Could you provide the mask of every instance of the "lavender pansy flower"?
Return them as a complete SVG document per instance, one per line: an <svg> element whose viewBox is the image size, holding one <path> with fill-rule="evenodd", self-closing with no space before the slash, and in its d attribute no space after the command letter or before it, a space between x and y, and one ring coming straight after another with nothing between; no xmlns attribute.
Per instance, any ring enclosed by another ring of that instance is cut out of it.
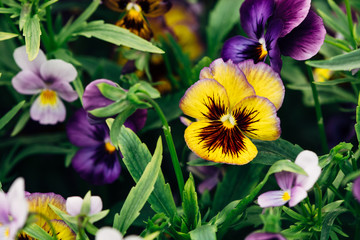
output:
<svg viewBox="0 0 360 240"><path fill-rule="evenodd" d="M305 60L310 58L318 52L325 38L326 31L322 20L314 11L310 10L311 0L245 0L240 9L240 18L242 27L249 38L241 36L236 36L227 40L224 44L221 55L224 60L232 59L235 64L247 59L252 59L256 62L263 61L268 56L272 67L276 72L280 72L282 64L281 55L289 56L297 60Z"/></svg>
<svg viewBox="0 0 360 240"><path fill-rule="evenodd" d="M77 196L72 196L74 197L68 197L66 200L66 211L72 216L76 216L80 214L82 206L84 200L81 197ZM89 216L93 215L100 212L101 212L103 206L101 198L98 196L91 196L90 199L90 209L89 213L86 214Z"/></svg>
<svg viewBox="0 0 360 240"><path fill-rule="evenodd" d="M31 95L40 94L33 103L30 109L30 115L33 120L38 121L42 124L54 124L65 120L66 112L65 106L61 100L62 99L68 102L72 102L78 98L77 94L69 83L75 79L77 75L76 69L72 65L61 60L54 59L52 60L47 60L43 52L40 49L38 56L33 61L29 61L26 51L26 46L18 47L14 52L14 57L15 61L21 70L12 80L12 84L16 91L22 94Z"/></svg>
<svg viewBox="0 0 360 240"><path fill-rule="evenodd" d="M252 233L245 238L245 240L286 240L286 238L280 234L278 233L256 232L258 233Z"/></svg>
<svg viewBox="0 0 360 240"><path fill-rule="evenodd" d="M300 153L295 160L295 164L296 164L303 168L307 175L296 174L291 172L287 172L283 171L275 174L276 179L279 186L282 190L278 191L271 191L261 194L258 198L258 204L263 208L270 207L281 206L288 202L290 207L292 207L296 205L300 202L307 197L307 192L315 183L319 177L321 172L321 169L318 163L318 159L317 155L313 152L306 150Z"/></svg>
<svg viewBox="0 0 360 240"><path fill-rule="evenodd" d="M9 239L15 239L17 233L25 224L29 210L28 203L25 197L24 184L24 178L19 178L14 181L9 190L6 194L0 190L0 238L5 240Z"/></svg>
<svg viewBox="0 0 360 240"><path fill-rule="evenodd" d="M116 229L109 227L103 227L97 231L95 238L95 240L110 240L108 239L115 240L142 240L143 238L139 236L134 235L130 235L124 238L123 237L121 233Z"/></svg>
<svg viewBox="0 0 360 240"><path fill-rule="evenodd" d="M354 181L353 185L352 190L354 196L359 203L360 203L360 177L359 177Z"/></svg>

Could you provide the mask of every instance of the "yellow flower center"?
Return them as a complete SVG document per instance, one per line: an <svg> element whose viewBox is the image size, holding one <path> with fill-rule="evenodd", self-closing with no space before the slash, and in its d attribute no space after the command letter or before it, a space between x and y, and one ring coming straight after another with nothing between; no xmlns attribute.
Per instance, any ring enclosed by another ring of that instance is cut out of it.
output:
<svg viewBox="0 0 360 240"><path fill-rule="evenodd" d="M290 196L288 192L287 191L285 192L284 193L282 197L282 200L286 201L290 200L291 197Z"/></svg>
<svg viewBox="0 0 360 240"><path fill-rule="evenodd" d="M261 43L260 49L260 53L259 60L261 61L267 56L268 52L266 48L266 45L264 37L263 39L262 37L259 41L260 45Z"/></svg>
<svg viewBox="0 0 360 240"><path fill-rule="evenodd" d="M5 233L4 231L4 235L7 239L9 237L10 233L10 228L6 228Z"/></svg>
<svg viewBox="0 0 360 240"><path fill-rule="evenodd" d="M127 5L126 10L129 11L133 9L138 12L141 12L142 11L141 6L133 2L129 2Z"/></svg>
<svg viewBox="0 0 360 240"><path fill-rule="evenodd" d="M57 99L56 95L57 96L56 92L52 90L51 90L46 89L42 91L40 95L40 104L43 105L49 105L54 106L56 103Z"/></svg>
<svg viewBox="0 0 360 240"><path fill-rule="evenodd" d="M112 153L117 149L109 142L106 142L105 144L105 148L107 152L111 154Z"/></svg>
<svg viewBox="0 0 360 240"><path fill-rule="evenodd" d="M220 120L222 121L224 126L227 128L232 128L236 125L236 121L234 117L230 114L228 114L223 116L222 116Z"/></svg>

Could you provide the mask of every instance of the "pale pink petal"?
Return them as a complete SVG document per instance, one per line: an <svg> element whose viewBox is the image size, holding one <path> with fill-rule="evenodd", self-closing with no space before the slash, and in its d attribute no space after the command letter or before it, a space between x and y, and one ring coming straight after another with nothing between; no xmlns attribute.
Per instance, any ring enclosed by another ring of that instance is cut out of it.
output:
<svg viewBox="0 0 360 240"><path fill-rule="evenodd" d="M91 215L101 212L103 206L101 198L98 196L92 196L90 199L90 205L91 203L89 215Z"/></svg>
<svg viewBox="0 0 360 240"><path fill-rule="evenodd" d="M32 61L30 61L28 60L28 56L26 52L26 46L22 46L15 49L13 56L16 63L22 70L28 70L36 74L40 74L40 68L43 63L46 62L46 57L42 50L40 49L38 54L36 58Z"/></svg>
<svg viewBox="0 0 360 240"><path fill-rule="evenodd" d="M296 177L295 181L295 185L303 187L306 191L310 189L315 183L319 177L321 173L321 169L319 165L318 164L318 157L315 153L311 151L305 150L300 153L297 157L295 161L295 163L304 169L304 170L307 174L307 176L298 174Z"/></svg>
<svg viewBox="0 0 360 240"><path fill-rule="evenodd" d="M13 201L17 199L25 199L25 186L24 179L20 177L21 178L17 178L12 184L7 194L7 197L10 203Z"/></svg>
<svg viewBox="0 0 360 240"><path fill-rule="evenodd" d="M83 201L82 197L74 196L72 197L68 197L66 200L66 210L70 216L76 216L80 214L81 209Z"/></svg>
<svg viewBox="0 0 360 240"><path fill-rule="evenodd" d="M139 236L134 235L130 235L126 237L125 236L124 240L143 240L143 238Z"/></svg>
<svg viewBox="0 0 360 240"><path fill-rule="evenodd" d="M38 93L47 86L45 84L43 81L39 76L32 72L28 70L24 70L15 75L12 79L12 84L15 90L20 93L22 94L33 95Z"/></svg>
<svg viewBox="0 0 360 240"><path fill-rule="evenodd" d="M284 204L289 201L287 201L283 200L283 198L285 191L270 191L260 195L258 198L258 204L263 208L279 206L285 205Z"/></svg>
<svg viewBox="0 0 360 240"><path fill-rule="evenodd" d="M278 184L281 189L284 190L291 189L291 188L293 185L295 177L295 174L290 172L286 172L284 171L282 172L276 173L275 176Z"/></svg>
<svg viewBox="0 0 360 240"><path fill-rule="evenodd" d="M39 123L44 125L49 124L55 124L58 122L62 122L65 120L66 114L66 110L64 105L62 101L56 96L56 101L55 105L42 105L40 102L40 95L33 103L30 109L30 115L31 119L41 122Z"/></svg>
<svg viewBox="0 0 360 240"><path fill-rule="evenodd" d="M51 60L47 61L41 66L40 72L42 77L45 82L51 84L58 81L65 82L69 82L74 81L77 75L77 72L73 65L70 64L64 61L56 59Z"/></svg>
<svg viewBox="0 0 360 240"><path fill-rule="evenodd" d="M68 102L72 102L76 100L78 98L78 94L77 93L68 82L62 82L58 81L60 82L54 82L51 86L50 88L58 93L61 98Z"/></svg>
<svg viewBox="0 0 360 240"><path fill-rule="evenodd" d="M113 228L109 227L103 227L97 231L95 238L95 240L110 240L108 239L115 240L122 240L123 238L121 233L117 230Z"/></svg>
<svg viewBox="0 0 360 240"><path fill-rule="evenodd" d="M10 214L13 218L13 220L11 223L11 225L17 230L13 230L16 232L25 225L25 224L29 210L28 202L27 201L24 196L24 198L19 198L11 202Z"/></svg>
<svg viewBox="0 0 360 240"><path fill-rule="evenodd" d="M299 186L296 186L291 189L291 197L289 202L289 206L292 207L296 205L300 202L307 197L307 193L305 189Z"/></svg>

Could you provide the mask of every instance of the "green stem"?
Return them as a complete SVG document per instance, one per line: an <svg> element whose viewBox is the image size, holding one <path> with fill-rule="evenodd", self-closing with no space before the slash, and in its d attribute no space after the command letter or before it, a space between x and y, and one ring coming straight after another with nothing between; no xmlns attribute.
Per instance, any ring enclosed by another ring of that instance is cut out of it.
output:
<svg viewBox="0 0 360 240"><path fill-rule="evenodd" d="M321 226L322 221L322 217L321 213L322 209L322 192L320 188L319 184L316 183L315 186L317 193L317 202L316 200L318 211L318 225Z"/></svg>
<svg viewBox="0 0 360 240"><path fill-rule="evenodd" d="M351 40L352 46L353 44L354 49L357 49L357 45L355 39L353 29L353 22L352 18L351 7L349 1L350 0L345 0L346 12L347 13L348 25L350 33L352 39Z"/></svg>
<svg viewBox="0 0 360 240"><path fill-rule="evenodd" d="M322 150L324 153L329 152L324 125L322 113L320 104L319 99L318 93L314 81L311 67L306 65L308 73L313 96L315 105L316 116L317 118L317 122L319 130L321 141Z"/></svg>
<svg viewBox="0 0 360 240"><path fill-rule="evenodd" d="M357 211L352 207L340 193L336 187L332 184L328 187L339 199L343 200L345 204L348 208L353 214L355 216L357 215Z"/></svg>
<svg viewBox="0 0 360 240"><path fill-rule="evenodd" d="M52 19L50 6L49 5L46 9L46 20L48 33L50 45L51 50L53 50L57 48L55 40L55 36L52 24L53 23Z"/></svg>
<svg viewBox="0 0 360 240"><path fill-rule="evenodd" d="M157 103L157 102L152 99L146 95L142 95L154 108L157 113L158 114L163 125L163 129L166 141L168 146L172 161L177 180L180 194L181 198L183 194L184 183L184 179L183 176L179 162L174 143L172 138L171 131L165 116L163 112Z"/></svg>

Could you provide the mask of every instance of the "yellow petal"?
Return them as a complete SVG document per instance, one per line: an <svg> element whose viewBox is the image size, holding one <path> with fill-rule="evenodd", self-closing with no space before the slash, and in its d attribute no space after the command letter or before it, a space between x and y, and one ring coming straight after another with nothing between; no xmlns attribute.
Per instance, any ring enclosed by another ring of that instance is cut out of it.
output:
<svg viewBox="0 0 360 240"><path fill-rule="evenodd" d="M133 33L147 40L150 40L153 34L148 23L147 22L144 18L142 14L133 8L131 8L125 15L122 19L117 22L116 25L125 28L129 30Z"/></svg>
<svg viewBox="0 0 360 240"><path fill-rule="evenodd" d="M238 65L245 75L247 80L253 87L256 93L256 95L267 98L274 104L277 110L281 107L284 97L285 89L279 74L274 71L270 66L262 62L254 64L253 60L247 60L239 63Z"/></svg>
<svg viewBox="0 0 360 240"><path fill-rule="evenodd" d="M51 223L54 229L57 239L66 240L74 240L76 239L76 235L64 221L56 220L51 220ZM54 236L53 232L49 224L47 222L42 228L52 236Z"/></svg>
<svg viewBox="0 0 360 240"><path fill-rule="evenodd" d="M244 99L236 105L232 112L232 114L236 120L236 124L245 135L251 138L256 139L263 140L267 140L271 141L279 138L281 133L280 126L280 119L276 115L276 109L274 105L267 99L262 97L256 96L252 96Z"/></svg>
<svg viewBox="0 0 360 240"><path fill-rule="evenodd" d="M253 88L246 79L245 75L242 72L237 65L233 64L231 60L224 62L221 58L212 62L208 68L204 68L200 73L200 79L207 78L214 79L220 83L225 89L230 100L230 110L236 104L244 98L250 96L255 95L255 92Z"/></svg>
<svg viewBox="0 0 360 240"><path fill-rule="evenodd" d="M210 122L202 121L191 123L191 125L185 130L185 140L188 146L195 154L204 159L216 162L241 165L245 164L254 159L257 154L257 150L254 144L235 126L231 128L227 127L220 121L214 121Z"/></svg>
<svg viewBox="0 0 360 240"><path fill-rule="evenodd" d="M204 79L198 81L189 88L184 95L180 101L179 105L181 110L187 115L194 118L201 119L208 119L219 120L223 114L228 112L229 101L225 91L224 87L214 80L210 79Z"/></svg>

